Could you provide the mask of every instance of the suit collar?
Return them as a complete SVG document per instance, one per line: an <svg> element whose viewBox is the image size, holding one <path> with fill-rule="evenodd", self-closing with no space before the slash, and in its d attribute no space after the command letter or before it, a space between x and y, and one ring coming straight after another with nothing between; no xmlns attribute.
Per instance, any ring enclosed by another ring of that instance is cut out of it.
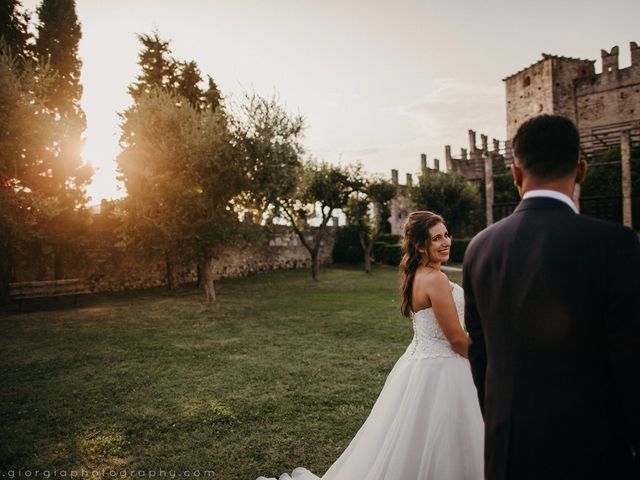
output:
<svg viewBox="0 0 640 480"><path fill-rule="evenodd" d="M562 201L554 198L546 197L532 197L522 200L514 211L514 213L526 210L561 210L572 213L575 213L571 207Z"/></svg>
<svg viewBox="0 0 640 480"><path fill-rule="evenodd" d="M526 192L522 198L525 200L529 198L538 197L542 197L553 198L561 201L568 205L575 213L579 213L574 202L570 197L563 193L559 191L546 189L534 189Z"/></svg>

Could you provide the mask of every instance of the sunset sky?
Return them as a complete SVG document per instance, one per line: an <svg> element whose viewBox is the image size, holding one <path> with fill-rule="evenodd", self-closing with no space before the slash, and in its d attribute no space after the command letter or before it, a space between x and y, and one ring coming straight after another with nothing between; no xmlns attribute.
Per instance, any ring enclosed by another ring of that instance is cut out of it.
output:
<svg viewBox="0 0 640 480"><path fill-rule="evenodd" d="M444 144L451 144L454 152L467 145L468 128L503 140L505 135L504 85L501 79L539 60L542 52L597 60L596 71L600 68L600 50L619 45L621 67L629 65L629 41L640 42L640 3L636 0L552 0L525 1L509 0L462 1L402 0L134 0L76 0L83 33L80 48L84 94L81 102L88 120L84 158L98 169L89 190L94 205L102 198L122 197L116 178L114 159L118 152L119 127L117 114L131 103L126 89L138 73L137 58L140 47L135 34L158 30L162 37L169 40L176 58L196 61L204 75L211 74L229 102L241 100L242 92L254 89L265 96L276 92L288 110L302 114L307 119L306 146L315 157L332 162L361 161L367 171L389 175L392 167L398 168L403 179L406 172L418 172L420 152L428 153L430 165L434 157L444 159ZM35 11L37 0L24 0L23 6Z"/></svg>

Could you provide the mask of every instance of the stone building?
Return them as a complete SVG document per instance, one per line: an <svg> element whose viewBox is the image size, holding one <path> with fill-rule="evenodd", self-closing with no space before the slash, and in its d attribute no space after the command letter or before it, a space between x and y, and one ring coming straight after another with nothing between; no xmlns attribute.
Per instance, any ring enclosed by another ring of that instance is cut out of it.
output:
<svg viewBox="0 0 640 480"><path fill-rule="evenodd" d="M631 65L620 69L618 58L619 50L617 46L608 51L601 50L602 72L596 73L594 60L543 54L541 60L505 78L506 108L506 140L489 139L483 134L478 145L475 131L469 129L469 147L460 149L460 155L453 155L450 146L445 146L446 172L460 172L468 180L485 184L486 224L493 224L495 211L497 220L510 213L516 205L493 205L493 177L508 174L508 168L512 162L511 140L522 123L530 118L543 113L563 115L571 119L579 129L582 157L594 167L605 163L605 153L613 147L620 147L621 155L620 167L622 171L622 199L608 199L604 210L622 211L612 216L627 225L640 229L640 195L631 193L631 150L633 145L640 144L640 47L634 42L630 42ZM401 221L407 216L401 210L411 199L401 197L403 189L399 189L399 197L392 223L394 232L400 233ZM591 200L587 213L598 216L601 209ZM580 189L576 188L574 200L579 207L588 203L580 197ZM602 218L614 219L605 213Z"/></svg>
<svg viewBox="0 0 640 480"><path fill-rule="evenodd" d="M560 114L572 119L580 131L582 149L587 160L599 160L608 147L620 144L622 131L629 131L631 141L640 141L640 47L634 42L630 42L631 65L625 68L619 68L618 54L619 50L617 46L608 51L601 50L602 72L595 74L595 61L544 54L540 61L504 79L506 91L507 143L512 139L519 125L525 120L541 113Z"/></svg>
<svg viewBox="0 0 640 480"><path fill-rule="evenodd" d="M406 183L403 185L399 183L398 170L392 168L392 182L396 187L397 194L390 204L390 217L387 219L390 225L391 234L401 234L404 223L409 212L411 211L409 189L411 187L413 179L411 173L406 173Z"/></svg>

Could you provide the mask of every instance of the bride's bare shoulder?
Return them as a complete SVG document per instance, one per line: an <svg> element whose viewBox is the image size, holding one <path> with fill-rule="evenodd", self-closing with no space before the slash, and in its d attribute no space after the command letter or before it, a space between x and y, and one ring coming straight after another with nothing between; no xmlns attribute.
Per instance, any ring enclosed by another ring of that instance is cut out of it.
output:
<svg viewBox="0 0 640 480"><path fill-rule="evenodd" d="M449 285L449 280L447 276L441 271L437 270L427 267L420 267L416 272L414 281L418 284L425 287L441 287Z"/></svg>

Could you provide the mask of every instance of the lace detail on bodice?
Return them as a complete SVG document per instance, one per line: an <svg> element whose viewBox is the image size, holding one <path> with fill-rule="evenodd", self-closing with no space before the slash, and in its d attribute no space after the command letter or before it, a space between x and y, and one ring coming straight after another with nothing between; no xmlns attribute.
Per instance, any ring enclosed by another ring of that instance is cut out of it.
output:
<svg viewBox="0 0 640 480"><path fill-rule="evenodd" d="M436 319L432 308L423 309L411 314L414 332L414 336L406 351L409 358L419 358L450 357L460 356L452 348L441 329ZM450 282L453 287L452 292L459 320L464 326L464 291L460 286L454 283Z"/></svg>

